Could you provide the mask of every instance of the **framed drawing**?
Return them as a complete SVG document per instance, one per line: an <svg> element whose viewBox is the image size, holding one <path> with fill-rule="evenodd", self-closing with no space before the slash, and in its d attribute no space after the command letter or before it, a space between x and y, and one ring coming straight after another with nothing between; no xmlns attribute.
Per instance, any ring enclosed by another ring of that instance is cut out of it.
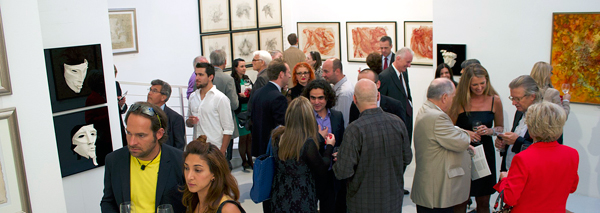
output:
<svg viewBox="0 0 600 213"><path fill-rule="evenodd" d="M4 95L8 95L12 94L12 92L9 72L8 67L7 53L6 51L4 34L2 20L0 16L0 96Z"/></svg>
<svg viewBox="0 0 600 213"><path fill-rule="evenodd" d="M136 9L133 8L129 9L109 9L109 21L111 33L111 38L113 54L132 53L138 53L137 23L136 20Z"/></svg>
<svg viewBox="0 0 600 213"><path fill-rule="evenodd" d="M257 28L257 19L256 0L231 0L230 2L231 26L231 30L239 30Z"/></svg>
<svg viewBox="0 0 600 213"><path fill-rule="evenodd" d="M228 56L232 56L231 51L231 38L229 33L225 33L227 34L205 35L201 37L202 49L202 55L204 55L209 56L212 51L220 49L225 51L227 55ZM226 68L230 68L232 63L231 60L227 60L227 63Z"/></svg>
<svg viewBox="0 0 600 213"><path fill-rule="evenodd" d="M100 43L93 45L89 45L48 49L44 50L45 55L49 90L52 108L53 113L93 105L106 103L104 79L101 49Z"/></svg>
<svg viewBox="0 0 600 213"><path fill-rule="evenodd" d="M19 132L18 128L17 117L15 108L10 108L6 109L0 109L0 212L31 212L31 208L29 196L27 180L24 165Z"/></svg>
<svg viewBox="0 0 600 213"><path fill-rule="evenodd" d="M281 0L257 0L258 4L257 11L258 9L258 20L260 28L267 27L282 26L281 4Z"/></svg>
<svg viewBox="0 0 600 213"><path fill-rule="evenodd" d="M412 63L414 65L433 65L433 23L430 21L404 21L404 46L411 48L414 52L414 57Z"/></svg>
<svg viewBox="0 0 600 213"><path fill-rule="evenodd" d="M260 45L260 50L264 50L269 51L274 50L278 50L283 52L283 39L282 28L274 28L276 29L261 30L259 31Z"/></svg>
<svg viewBox="0 0 600 213"><path fill-rule="evenodd" d="M466 60L466 44L437 44L437 60L436 64L438 65L442 63L448 64L451 68L454 76L461 76L461 63Z"/></svg>
<svg viewBox="0 0 600 213"><path fill-rule="evenodd" d="M241 58L245 60L248 65L250 61L251 62L254 56L251 54L258 49L258 31L249 31L247 32L243 32L233 33L232 36L233 46L232 44L233 50L233 59Z"/></svg>
<svg viewBox="0 0 600 213"><path fill-rule="evenodd" d="M54 124L58 154L59 158L62 177L64 177L101 166L105 165L105 158L107 154L113 151L108 114L108 108L105 106L98 108L72 113L54 116Z"/></svg>
<svg viewBox="0 0 600 213"><path fill-rule="evenodd" d="M597 23L600 23L600 13L553 13L551 57L551 63L553 70L551 80L554 88L561 88L563 84L570 85L570 90L566 91L571 94L571 102L594 104L600 104L600 71L600 66L598 53L600 30Z"/></svg>
<svg viewBox="0 0 600 213"><path fill-rule="evenodd" d="M298 22L297 24L299 45L300 49L304 51L305 54L311 51L316 51L320 53L322 60L325 60L334 57L340 59L341 48L340 44L341 40L340 35L340 22Z"/></svg>
<svg viewBox="0 0 600 213"><path fill-rule="evenodd" d="M206 33L224 31L230 30L230 23L229 4L229 0L199 0L200 34Z"/></svg>
<svg viewBox="0 0 600 213"><path fill-rule="evenodd" d="M366 57L373 52L380 52L379 45L379 39L384 36L388 36L391 37L393 42L396 43L396 22L347 22L347 34L347 46L348 62L366 62ZM398 45L393 45L392 52L395 52L395 47Z"/></svg>

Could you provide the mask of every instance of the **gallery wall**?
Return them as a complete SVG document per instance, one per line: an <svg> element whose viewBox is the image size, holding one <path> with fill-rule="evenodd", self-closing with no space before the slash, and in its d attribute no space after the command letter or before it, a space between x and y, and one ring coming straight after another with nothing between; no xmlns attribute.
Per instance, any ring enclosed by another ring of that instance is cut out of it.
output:
<svg viewBox="0 0 600 213"><path fill-rule="evenodd" d="M511 80L521 75L528 75L536 61L551 62L552 12L589 12L600 11L600 2L583 0L565 1L521 1L513 0L497 2L479 1L453 1L435 0L433 4L434 32L434 43L467 44L467 58L478 58L490 74L491 83L500 94L503 105L505 126L509 128L512 124L515 108L508 99L509 93L508 85ZM572 147L578 150L580 157L579 174L580 180L576 194L600 198L600 144L597 140L600 136L600 106L594 105L571 103L571 111L564 129L564 144Z"/></svg>

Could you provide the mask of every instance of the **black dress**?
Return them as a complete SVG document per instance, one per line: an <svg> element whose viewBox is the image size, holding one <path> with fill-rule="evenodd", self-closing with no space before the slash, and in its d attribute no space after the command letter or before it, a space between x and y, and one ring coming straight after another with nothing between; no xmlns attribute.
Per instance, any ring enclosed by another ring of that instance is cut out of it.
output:
<svg viewBox="0 0 600 213"><path fill-rule="evenodd" d="M290 88L289 92L290 100L292 100L301 95L303 91L304 87L303 85L299 84L297 84L297 85L291 88Z"/></svg>
<svg viewBox="0 0 600 213"><path fill-rule="evenodd" d="M486 157L487 162L491 172L491 175L475 180L471 182L470 196L481 196L490 195L496 192L493 187L496 183L496 170L495 155L496 155L492 138L493 137L485 135L487 136L481 136L481 145L483 145L484 150ZM490 111L472 111L468 113L464 112L459 114L456 123L457 126L467 130L473 130L472 125L473 121L481 121L481 123L489 128L493 127L494 118L495 118L493 110L494 98L492 100L492 106Z"/></svg>
<svg viewBox="0 0 600 213"><path fill-rule="evenodd" d="M272 212L317 212L317 197L315 185L315 179L319 178L325 174L329 168L333 146L327 145L322 158L319 153L318 148L313 139L308 139L304 144L301 150L301 156L299 162L294 159L289 159L285 161L280 160L278 154L279 144L278 139L274 139L273 144L273 151L275 159L275 175L273 181L271 195L271 208Z"/></svg>

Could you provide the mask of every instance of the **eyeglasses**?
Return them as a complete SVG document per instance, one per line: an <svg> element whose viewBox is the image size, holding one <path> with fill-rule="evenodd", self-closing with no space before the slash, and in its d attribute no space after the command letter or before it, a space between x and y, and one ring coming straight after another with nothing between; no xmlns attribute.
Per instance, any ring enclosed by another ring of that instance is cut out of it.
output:
<svg viewBox="0 0 600 213"><path fill-rule="evenodd" d="M263 59L252 59L252 62L261 61Z"/></svg>
<svg viewBox="0 0 600 213"><path fill-rule="evenodd" d="M521 97L515 97L509 96L509 98L508 96L509 100L519 102L525 97L529 96L530 95L525 95Z"/></svg>
<svg viewBox="0 0 600 213"><path fill-rule="evenodd" d="M296 75L301 76L305 75L309 75L311 73L307 72L304 72L300 73L296 73Z"/></svg>
<svg viewBox="0 0 600 213"><path fill-rule="evenodd" d="M151 117L156 116L158 119L160 128L162 128L162 125L161 120L159 116L154 110L151 106L145 105L138 103L134 103L130 108L128 111L128 113L129 113L140 110L139 111L142 113Z"/></svg>
<svg viewBox="0 0 600 213"><path fill-rule="evenodd" d="M160 93L163 94L158 90L150 88L148 88L148 91L154 93Z"/></svg>

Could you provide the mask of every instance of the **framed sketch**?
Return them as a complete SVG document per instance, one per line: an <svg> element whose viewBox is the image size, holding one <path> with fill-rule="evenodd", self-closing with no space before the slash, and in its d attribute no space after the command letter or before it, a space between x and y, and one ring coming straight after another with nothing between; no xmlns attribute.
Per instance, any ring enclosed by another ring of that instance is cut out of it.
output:
<svg viewBox="0 0 600 213"><path fill-rule="evenodd" d="M551 52L551 64L553 69L551 79L552 84L554 88L562 88L563 83L571 86L567 92L571 95L571 102L593 104L600 104L600 64L598 61L598 41L600 34L600 29L597 27L600 22L600 13L553 13L553 22ZM564 95L563 91L560 95Z"/></svg>
<svg viewBox="0 0 600 213"><path fill-rule="evenodd" d="M257 8L258 12L258 20L260 28L267 27L282 26L281 4L281 0L257 0L258 6Z"/></svg>
<svg viewBox="0 0 600 213"><path fill-rule="evenodd" d="M461 76L461 63L466 60L466 44L437 44L437 60L436 64L438 65L444 63L448 64L451 68L454 76Z"/></svg>
<svg viewBox="0 0 600 213"><path fill-rule="evenodd" d="M129 9L109 9L109 21L111 33L111 38L113 54L132 53L138 53L139 49L138 48L137 27L136 16L136 9L133 8Z"/></svg>
<svg viewBox="0 0 600 213"><path fill-rule="evenodd" d="M299 48L304 51L305 54L311 51L316 51L320 53L322 60L325 60L334 57L340 59L341 48L340 44L341 40L340 35L340 22L298 22L297 25L298 32L297 32L299 43Z"/></svg>
<svg viewBox="0 0 600 213"><path fill-rule="evenodd" d="M0 15L0 96L4 95L8 95L12 94L11 84L10 79L8 67L7 53L6 51L4 34L2 20Z"/></svg>
<svg viewBox="0 0 600 213"><path fill-rule="evenodd" d="M24 167L23 157L20 139L20 134L18 128L17 117L15 108L10 108L6 109L0 109L0 212L31 212L31 208L28 189L26 174Z"/></svg>
<svg viewBox="0 0 600 213"><path fill-rule="evenodd" d="M94 45L90 45L67 47L48 49L44 50L45 55L49 90L52 108L53 113L88 106L106 103L104 79L101 49L100 43Z"/></svg>
<svg viewBox="0 0 600 213"><path fill-rule="evenodd" d="M57 147L62 177L68 176L94 168L105 165L105 158L107 154L113 151L108 114L108 108L105 106L88 110L54 116L54 124Z"/></svg>
<svg viewBox="0 0 600 213"><path fill-rule="evenodd" d="M251 54L258 49L258 31L249 31L247 32L240 32L232 34L233 48L233 59L241 58L245 60L249 65L252 60L254 56Z"/></svg>
<svg viewBox="0 0 600 213"><path fill-rule="evenodd" d="M257 28L257 19L256 0L231 0L230 2L231 26L231 30L239 30Z"/></svg>
<svg viewBox="0 0 600 213"><path fill-rule="evenodd" d="M206 35L205 35L201 37L202 49L202 55L204 55L209 56L212 51L220 49L225 51L227 56L232 56L231 51L231 38L229 33L224 33L226 34ZM231 67L232 62L230 61L232 60L227 60L226 68L227 68Z"/></svg>
<svg viewBox="0 0 600 213"><path fill-rule="evenodd" d="M387 35L392 38L392 42L396 44L396 33L397 29L396 22L347 22L347 34L347 46L348 62L366 62L366 57L373 52L380 52L379 43L380 38ZM393 45L392 52L395 52L395 48L397 45Z"/></svg>
<svg viewBox="0 0 600 213"><path fill-rule="evenodd" d="M230 30L229 0L199 0L200 34L206 33L224 31L228 31Z"/></svg>
<svg viewBox="0 0 600 213"><path fill-rule="evenodd" d="M404 46L411 48L414 52L414 57L412 63L414 65L433 65L433 23L430 21L404 21Z"/></svg>
<svg viewBox="0 0 600 213"><path fill-rule="evenodd" d="M260 50L264 50L269 51L274 50L278 50L283 52L283 37L282 28L274 28L276 29L261 30L259 31L260 45Z"/></svg>

